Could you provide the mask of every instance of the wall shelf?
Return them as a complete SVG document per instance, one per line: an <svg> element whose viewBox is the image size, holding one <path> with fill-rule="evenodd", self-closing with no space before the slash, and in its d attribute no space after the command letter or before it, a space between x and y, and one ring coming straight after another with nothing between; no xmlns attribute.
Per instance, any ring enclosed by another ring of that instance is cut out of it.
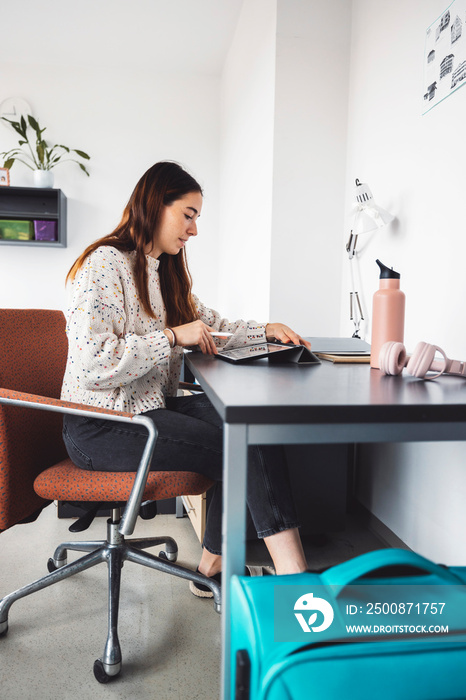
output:
<svg viewBox="0 0 466 700"><path fill-rule="evenodd" d="M32 220L57 221L57 240L52 241L38 240L24 240L0 239L0 245L60 247L66 247L66 238L67 204L66 197L60 189L19 187L0 187L0 220Z"/></svg>

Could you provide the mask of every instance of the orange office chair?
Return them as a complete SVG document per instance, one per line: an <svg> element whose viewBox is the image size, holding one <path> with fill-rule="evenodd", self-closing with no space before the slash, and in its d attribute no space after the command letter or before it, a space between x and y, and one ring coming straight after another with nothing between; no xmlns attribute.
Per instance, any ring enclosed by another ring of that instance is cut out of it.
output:
<svg viewBox="0 0 466 700"><path fill-rule="evenodd" d="M108 635L103 654L94 664L94 675L99 682L105 683L119 674L122 660L117 628L121 569L125 560L209 586L214 594L214 607L220 611L220 588L216 582L176 564L177 546L171 536L126 540L124 536L132 534L142 501L154 501L190 494L201 494L213 485L211 480L195 473L150 471L150 464L157 436L154 424L146 416L99 409L59 400L67 353L64 315L61 311L0 309L0 532L18 523L34 520L43 508L53 500L103 504L112 511L108 522L106 540L87 542L65 542L58 546L48 564L48 575L0 599L0 636L7 634L9 609L15 601L103 562L108 565ZM148 439L137 472L93 472L80 469L68 458L61 434L63 412L86 416L89 412L122 422L135 421L143 424L148 430ZM78 559L67 564L67 549L86 553ZM163 544L165 549L156 556L142 550ZM87 513L77 530L89 527L93 514Z"/></svg>

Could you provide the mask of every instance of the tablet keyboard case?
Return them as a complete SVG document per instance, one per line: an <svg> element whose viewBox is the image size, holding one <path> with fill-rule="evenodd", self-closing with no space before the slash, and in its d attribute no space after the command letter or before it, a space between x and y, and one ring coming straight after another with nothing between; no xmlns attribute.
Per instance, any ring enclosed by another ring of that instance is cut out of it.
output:
<svg viewBox="0 0 466 700"><path fill-rule="evenodd" d="M321 363L320 359L305 347L303 346L291 346L286 351L270 355L268 358L269 363L279 364L292 362L299 364L317 364Z"/></svg>

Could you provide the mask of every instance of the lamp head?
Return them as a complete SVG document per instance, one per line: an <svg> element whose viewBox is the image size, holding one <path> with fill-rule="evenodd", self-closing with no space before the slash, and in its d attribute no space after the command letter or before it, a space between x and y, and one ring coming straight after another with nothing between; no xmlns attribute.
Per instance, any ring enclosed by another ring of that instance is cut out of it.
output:
<svg viewBox="0 0 466 700"><path fill-rule="evenodd" d="M375 203L373 197L372 193L368 185L360 182L356 178L355 201L353 208L353 224L349 240L346 248L350 259L354 256L356 249L357 235L373 232L391 222L395 217Z"/></svg>
<svg viewBox="0 0 466 700"><path fill-rule="evenodd" d="M373 201L373 196L371 191L369 187L366 183L360 183L358 179L356 179L355 182L356 185L355 196L356 201L359 205L364 206L368 204L369 202Z"/></svg>
<svg viewBox="0 0 466 700"><path fill-rule="evenodd" d="M355 220L353 226L353 232L356 236L362 233L368 233L376 230L391 222L395 217L374 202L372 193L368 185L364 183L360 183L356 178L355 203L354 208L356 211Z"/></svg>

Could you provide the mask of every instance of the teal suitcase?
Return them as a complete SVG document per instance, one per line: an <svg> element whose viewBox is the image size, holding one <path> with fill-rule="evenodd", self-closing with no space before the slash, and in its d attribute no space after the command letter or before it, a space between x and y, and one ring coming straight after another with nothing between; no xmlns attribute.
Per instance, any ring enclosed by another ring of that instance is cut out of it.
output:
<svg viewBox="0 0 466 700"><path fill-rule="evenodd" d="M231 577L231 697L237 700L441 700L466 699L466 567L448 568L434 563L410 551L398 549L386 549L368 553L328 569L325 573L258 577Z"/></svg>

